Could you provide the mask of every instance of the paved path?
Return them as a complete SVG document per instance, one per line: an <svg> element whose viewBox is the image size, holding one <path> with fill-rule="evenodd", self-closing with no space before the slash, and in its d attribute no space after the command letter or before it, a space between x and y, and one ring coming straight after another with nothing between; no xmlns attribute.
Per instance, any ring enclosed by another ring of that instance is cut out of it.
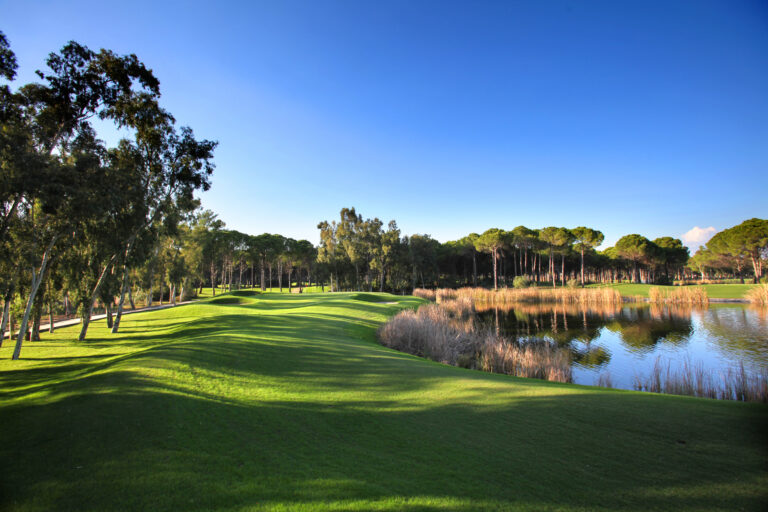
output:
<svg viewBox="0 0 768 512"><path fill-rule="evenodd" d="M149 307L135 309L124 309L122 314L124 315L142 312L158 310L197 302L197 300L191 300L189 301L179 302L175 305L167 304ZM70 319L54 322L54 329L74 325L81 323L82 319L80 318L73 318ZM106 318L106 314L99 314L91 316L91 322L97 320ZM41 324L40 329L41 333L48 330L50 326L50 322L45 324ZM5 337L9 336L9 331L5 331L4 336ZM116 314L117 313L113 313L113 319ZM19 333L17 332L14 336L15 336Z"/></svg>

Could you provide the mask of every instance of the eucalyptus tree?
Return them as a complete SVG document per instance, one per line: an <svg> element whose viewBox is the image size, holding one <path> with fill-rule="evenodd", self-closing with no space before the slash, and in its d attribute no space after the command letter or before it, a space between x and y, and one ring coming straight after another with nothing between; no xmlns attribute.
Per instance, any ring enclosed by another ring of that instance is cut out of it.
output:
<svg viewBox="0 0 768 512"><path fill-rule="evenodd" d="M329 272L331 292L338 291L339 268L343 255L343 248L340 247L338 236L338 226L336 221L322 221L316 226L320 231L320 245L318 249L318 261L328 267ZM334 287L334 274L337 280L336 287Z"/></svg>
<svg viewBox="0 0 768 512"><path fill-rule="evenodd" d="M95 116L121 124L126 121L122 106L140 93L155 98L159 93L158 82L152 74L134 55L118 56L106 49L96 53L77 43L71 41L57 54L51 53L46 62L51 71L37 73L45 84L29 84L21 88L17 94L23 104L24 114L33 128L35 150L42 156L56 160L57 165L48 165L43 188L50 188L52 184L65 184L68 180L69 167L66 163L72 140L91 131L89 120ZM54 200L51 192L41 190L28 194L22 201L47 203L49 210L53 202L58 204L54 211L41 210L35 221L36 239L30 244L32 283L27 301L27 307L21 322L21 331L25 331L31 308L55 245L78 219L79 210L88 210L80 205L89 186L87 182L82 190L74 190L68 195L64 189ZM24 332L20 333L13 359L18 359Z"/></svg>
<svg viewBox="0 0 768 512"><path fill-rule="evenodd" d="M580 253L580 266L581 286L585 286L584 267L584 257L585 251L590 251L602 244L604 240L604 236L602 232L586 227L580 226L570 230L574 237L575 247Z"/></svg>

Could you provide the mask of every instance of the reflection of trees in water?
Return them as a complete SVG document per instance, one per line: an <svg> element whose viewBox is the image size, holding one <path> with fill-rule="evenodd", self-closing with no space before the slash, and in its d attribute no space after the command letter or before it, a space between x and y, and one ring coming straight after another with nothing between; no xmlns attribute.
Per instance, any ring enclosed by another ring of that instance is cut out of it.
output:
<svg viewBox="0 0 768 512"><path fill-rule="evenodd" d="M768 358L768 316L765 308L754 307L740 307L718 307L703 311L698 314L702 327L709 334L708 339L714 343L725 355L731 357L735 354L742 355L753 363L764 364Z"/></svg>
<svg viewBox="0 0 768 512"><path fill-rule="evenodd" d="M495 323L494 327L505 334L518 337L543 337L553 340L561 346L571 346L576 360L583 359L585 365L604 364L611 356L604 348L602 353L597 353L590 343L598 339L604 327L618 334L625 346L631 350L645 351L662 341L678 345L687 342L693 331L690 308L662 306L648 307L622 307L618 305L582 306L569 304L548 305L542 304L528 304L510 308L495 308L479 315L486 321ZM572 346L575 342L586 344L585 348Z"/></svg>

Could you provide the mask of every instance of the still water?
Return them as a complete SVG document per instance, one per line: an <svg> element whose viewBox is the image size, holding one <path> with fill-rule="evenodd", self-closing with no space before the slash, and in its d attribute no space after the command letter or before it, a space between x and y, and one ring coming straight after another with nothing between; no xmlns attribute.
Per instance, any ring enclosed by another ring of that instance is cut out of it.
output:
<svg viewBox="0 0 768 512"><path fill-rule="evenodd" d="M717 373L743 366L748 372L763 372L768 366L768 310L739 305L713 305L707 308L639 305L635 304L592 307L564 305L525 305L502 309L489 309L479 313L480 320L507 337L548 339L570 350L573 356L573 381L579 384L596 385L601 377L609 377L613 387L633 389L635 380L649 376L655 364L670 365L673 369L686 365L701 365L705 370Z"/></svg>

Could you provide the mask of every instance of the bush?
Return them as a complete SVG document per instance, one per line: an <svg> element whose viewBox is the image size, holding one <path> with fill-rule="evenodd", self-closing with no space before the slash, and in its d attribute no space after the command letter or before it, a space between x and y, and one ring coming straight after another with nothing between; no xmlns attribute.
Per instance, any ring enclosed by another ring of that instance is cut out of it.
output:
<svg viewBox="0 0 768 512"><path fill-rule="evenodd" d="M513 283L513 287L516 288L527 288L531 286L533 284L531 280L524 276L518 276L514 278Z"/></svg>
<svg viewBox="0 0 768 512"><path fill-rule="evenodd" d="M575 279L571 278L573 279L568 279L566 282L568 288L575 288L579 287L580 283L581 282L577 279Z"/></svg>
<svg viewBox="0 0 768 512"><path fill-rule="evenodd" d="M669 286L673 285L673 284L672 280L668 277L663 275L657 277L654 284L664 286Z"/></svg>

